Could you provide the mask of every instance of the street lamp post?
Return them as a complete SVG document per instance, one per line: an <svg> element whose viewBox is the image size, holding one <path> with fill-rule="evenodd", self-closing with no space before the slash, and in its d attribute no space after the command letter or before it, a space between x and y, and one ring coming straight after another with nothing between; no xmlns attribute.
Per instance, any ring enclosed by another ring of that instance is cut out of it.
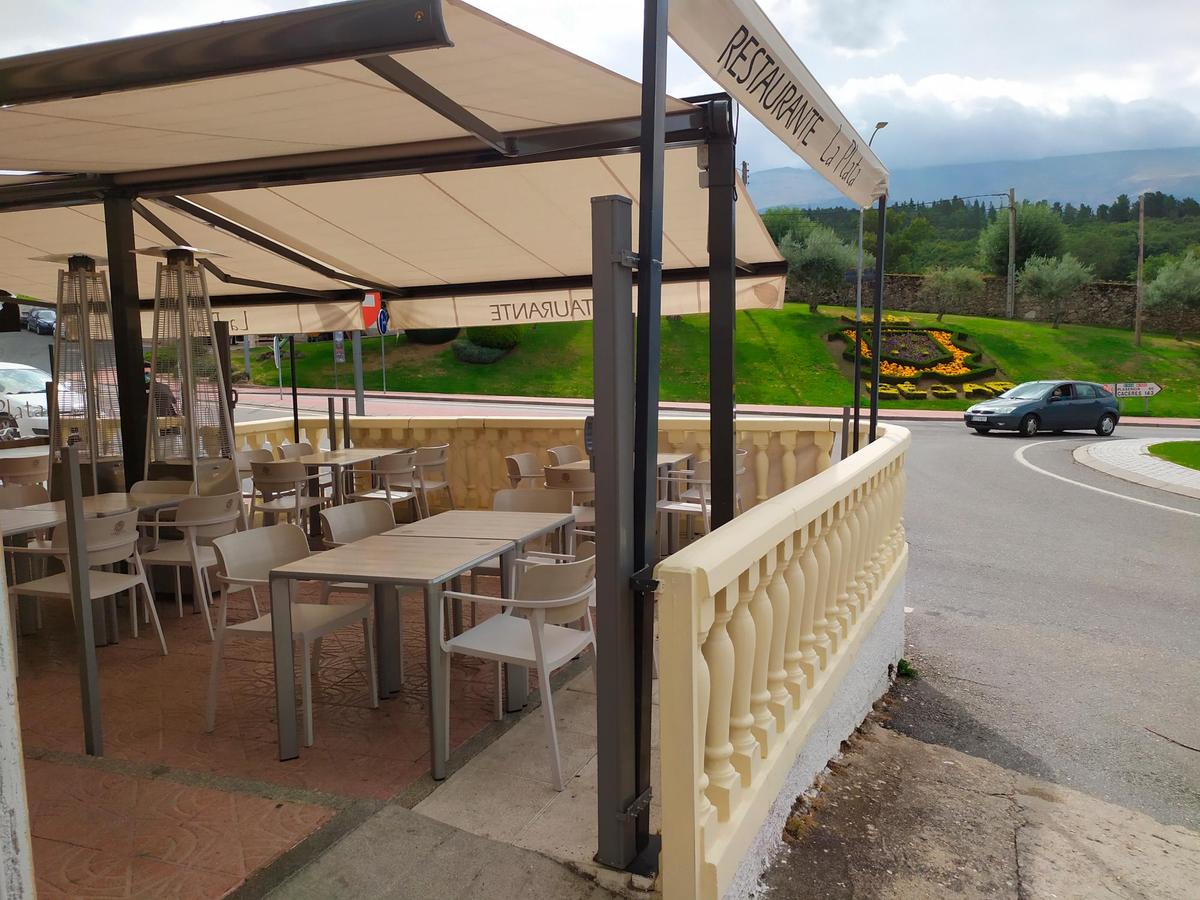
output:
<svg viewBox="0 0 1200 900"><path fill-rule="evenodd" d="M861 370L859 359L859 353L861 348L863 255L864 210L860 207L858 234L857 274L856 285L854 361L853 386L854 398L853 407L854 411L853 426L853 450L857 453L860 443L860 416ZM868 141L868 147L870 147L876 134L888 125L888 121L878 121Z"/></svg>

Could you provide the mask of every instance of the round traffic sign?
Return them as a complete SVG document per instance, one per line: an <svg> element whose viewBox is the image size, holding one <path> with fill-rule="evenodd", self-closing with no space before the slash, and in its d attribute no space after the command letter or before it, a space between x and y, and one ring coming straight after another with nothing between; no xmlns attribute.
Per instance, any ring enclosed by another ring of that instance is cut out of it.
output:
<svg viewBox="0 0 1200 900"><path fill-rule="evenodd" d="M389 315L386 307L382 307L379 311L376 325L378 330L381 335L385 335L388 333Z"/></svg>

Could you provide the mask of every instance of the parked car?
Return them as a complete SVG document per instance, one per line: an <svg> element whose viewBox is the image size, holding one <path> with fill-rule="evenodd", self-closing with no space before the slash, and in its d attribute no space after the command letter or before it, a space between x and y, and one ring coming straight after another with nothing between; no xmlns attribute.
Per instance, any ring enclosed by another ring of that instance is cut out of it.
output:
<svg viewBox="0 0 1200 900"><path fill-rule="evenodd" d="M31 366L8 362L0 362L0 439L43 437L49 435L45 386L52 378L51 374Z"/></svg>
<svg viewBox="0 0 1200 900"><path fill-rule="evenodd" d="M39 309L31 312L28 319L27 328L30 331L40 335L53 335L56 323L56 311L47 309Z"/></svg>
<svg viewBox="0 0 1200 900"><path fill-rule="evenodd" d="M1120 418L1118 400L1100 384L1068 381L1035 381L1021 384L994 398L972 405L964 414L965 424L983 435L993 430L1014 430L1026 436L1033 436L1039 431L1061 432L1068 430L1093 429L1097 435L1107 436L1112 434Z"/></svg>

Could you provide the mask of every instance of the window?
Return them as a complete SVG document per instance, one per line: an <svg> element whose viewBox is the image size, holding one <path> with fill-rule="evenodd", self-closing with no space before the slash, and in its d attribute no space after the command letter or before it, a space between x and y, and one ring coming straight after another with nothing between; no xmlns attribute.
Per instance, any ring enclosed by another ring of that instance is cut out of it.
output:
<svg viewBox="0 0 1200 900"><path fill-rule="evenodd" d="M1059 385L1053 389L1050 395L1052 397L1060 399L1071 399L1073 395L1072 392L1071 385Z"/></svg>
<svg viewBox="0 0 1200 900"><path fill-rule="evenodd" d="M1089 384L1076 384L1075 388L1078 399L1097 399L1099 395L1096 388Z"/></svg>

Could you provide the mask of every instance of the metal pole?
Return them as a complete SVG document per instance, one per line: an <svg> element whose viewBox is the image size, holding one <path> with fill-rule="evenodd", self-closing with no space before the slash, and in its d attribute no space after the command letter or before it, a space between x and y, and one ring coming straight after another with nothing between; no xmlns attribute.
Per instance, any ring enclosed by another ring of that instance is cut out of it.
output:
<svg viewBox="0 0 1200 900"><path fill-rule="evenodd" d="M188 303L188 284L185 266L191 262L191 253L184 251L169 251L167 257L167 265L176 279L179 323L180 397L180 408L184 421L184 432L187 442L187 454L191 468L191 480L196 478L199 453L196 416L194 408L195 390L195 377L191 355L192 350Z"/></svg>
<svg viewBox="0 0 1200 900"><path fill-rule="evenodd" d="M868 443L872 442L876 439L878 418L880 374L880 354L878 350L881 345L882 317L886 230L886 207L887 199L885 194L879 198L878 205L877 240L874 305L871 396Z"/></svg>
<svg viewBox="0 0 1200 900"><path fill-rule="evenodd" d="M633 407L633 357L632 270L628 264L632 246L632 201L624 196L592 198L594 353L594 452L597 529L610 537L597 545L597 697L598 771L597 780L598 862L616 868L624 868L637 854L636 818L627 814L632 802L638 797L634 662L635 604L631 581L635 556L631 524L634 516L633 479L634 444L631 414Z"/></svg>
<svg viewBox="0 0 1200 900"><path fill-rule="evenodd" d="M251 335L245 334L243 337L243 354L244 372L248 380L251 375Z"/></svg>
<svg viewBox="0 0 1200 900"><path fill-rule="evenodd" d="M1015 272L1017 212L1015 202L1015 188L1008 189L1009 211L1009 246L1006 291L1006 316L1011 319L1015 317Z"/></svg>
<svg viewBox="0 0 1200 900"><path fill-rule="evenodd" d="M355 403L355 414L359 416L365 415L365 404L362 347L362 330L354 330L351 334L354 377Z"/></svg>
<svg viewBox="0 0 1200 900"><path fill-rule="evenodd" d="M118 398L121 415L121 428L125 483L128 487L144 477L147 445L147 394L143 373L143 344L134 240L132 198L108 195L103 201Z"/></svg>
<svg viewBox="0 0 1200 900"><path fill-rule="evenodd" d="M385 353L386 335L381 333L380 336L380 353L381 363L382 385L382 390L385 394L387 391L386 374L386 362Z"/></svg>
<svg viewBox="0 0 1200 900"><path fill-rule="evenodd" d="M860 208L858 228L858 243L855 318L853 362L853 451L858 452L860 441L860 429L861 389L862 385L860 352L862 327L862 297L864 222L865 211Z"/></svg>
<svg viewBox="0 0 1200 900"><path fill-rule="evenodd" d="M85 753L99 757L103 752L102 729L96 653L96 637L92 606L84 524L82 490L77 447L69 445L61 449L67 540L69 555L67 564L80 662L79 672L84 733Z"/></svg>
<svg viewBox="0 0 1200 900"><path fill-rule="evenodd" d="M712 487L712 527L718 527L734 519L736 503L736 405L735 382L736 290L735 255L736 167L731 108L726 100L709 103L710 121L714 135L707 144L708 233L710 322L709 333L710 427Z"/></svg>
<svg viewBox="0 0 1200 900"><path fill-rule="evenodd" d="M1138 252L1136 280L1136 292L1134 322L1135 345L1141 346L1142 340L1142 316L1144 293L1144 236L1145 214L1145 195L1143 191L1139 196Z"/></svg>
<svg viewBox="0 0 1200 900"><path fill-rule="evenodd" d="M351 434L349 404L349 397L342 397L342 417L343 425L342 444L345 449L351 447Z"/></svg>
<svg viewBox="0 0 1200 900"><path fill-rule="evenodd" d="M297 384L296 383L295 338L294 334L289 336L289 367L290 371L293 425L294 442L299 443L300 437Z"/></svg>
<svg viewBox="0 0 1200 900"><path fill-rule="evenodd" d="M335 452L338 448L338 442L337 425L334 396L327 397L328 423L328 435L329 449Z"/></svg>

